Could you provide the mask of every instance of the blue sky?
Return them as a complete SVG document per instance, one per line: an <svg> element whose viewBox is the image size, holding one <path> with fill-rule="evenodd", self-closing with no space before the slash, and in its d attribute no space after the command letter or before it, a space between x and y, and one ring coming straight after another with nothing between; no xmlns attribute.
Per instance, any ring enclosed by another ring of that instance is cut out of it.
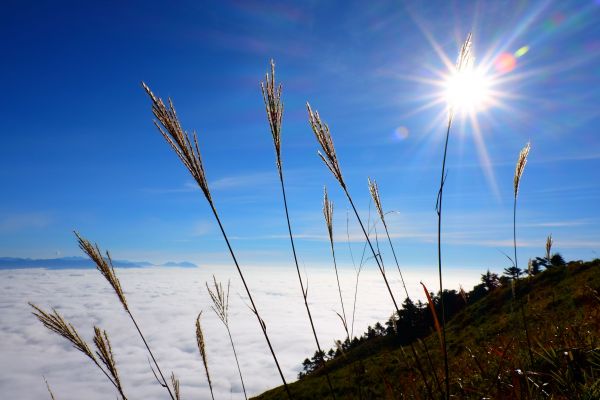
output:
<svg viewBox="0 0 600 400"><path fill-rule="evenodd" d="M310 266L330 263L321 208L323 184L327 185L335 206L335 232L345 237L347 201L316 154L318 145L308 125L304 103L308 100L330 126L345 178L364 217L368 211L367 176L377 179L385 209L399 212L388 217L401 262L412 267L435 265L436 214L434 209L442 154L445 105L426 106L440 90L428 82L446 70L440 51L454 62L461 41L472 30L477 64L486 64L496 76L502 104L478 114L479 135L466 118L457 118L451 134L444 208L445 262L448 266L500 270L508 265L501 251L509 252L512 238L512 179L518 151L531 139L532 148L521 186L518 214L519 259L542 255L546 235L553 233L556 249L569 259L591 259L600 253L599 183L600 159L600 1L472 1L344 2L189 2L4 2L0 23L2 61L0 68L2 143L0 150L0 256L44 257L80 254L71 231L75 229L111 251L115 257L159 262L185 259L201 264L229 263L228 254L205 201L189 175L153 127L149 102L139 85L143 79L160 97L172 96L185 128L198 132L212 195L243 264L289 264L291 260L271 141L259 87L271 57L276 60L278 77L284 85L283 158L292 221L302 262ZM515 66L503 71L497 61L502 54L512 55ZM347 244L339 242L340 257L348 264ZM349 230L353 240L361 237L351 217ZM529 51L516 59L513 54L526 45Z"/></svg>

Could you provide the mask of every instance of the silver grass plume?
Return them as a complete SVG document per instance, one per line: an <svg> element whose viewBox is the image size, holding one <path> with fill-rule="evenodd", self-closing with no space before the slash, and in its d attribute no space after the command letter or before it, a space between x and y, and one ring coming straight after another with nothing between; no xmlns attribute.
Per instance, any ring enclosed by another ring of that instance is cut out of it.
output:
<svg viewBox="0 0 600 400"><path fill-rule="evenodd" d="M207 357L205 346L205 342L203 333L200 321L202 313L201 311L197 316L196 323L196 332L197 344L205 370L211 393L211 396L214 400L214 396L212 387L212 383L209 372Z"/></svg>
<svg viewBox="0 0 600 400"><path fill-rule="evenodd" d="M49 330L61 336L67 340L78 350L95 362L97 361L88 344L81 337L74 326L70 323L69 323L53 308L51 313L46 312L34 304L30 303L29 304L35 311L32 312L35 317Z"/></svg>
<svg viewBox="0 0 600 400"><path fill-rule="evenodd" d="M93 340L95 345L97 349L96 353L100 360L105 366L109 372L117 386L118 390L122 393L122 387L112 349L107 332L95 326L94 329L95 335Z"/></svg>
<svg viewBox="0 0 600 400"><path fill-rule="evenodd" d="M227 290L225 291L221 283L217 281L214 275L213 276L214 286L215 290L213 291L206 282L206 287L213 303L211 307L215 313L225 326L228 326L228 314L230 282L228 280Z"/></svg>
<svg viewBox="0 0 600 400"><path fill-rule="evenodd" d="M103 368L85 340L79 334L74 326L68 322L53 308L51 313L45 311L32 303L28 303L34 310L32 313L46 328L64 338L72 344L74 348L81 352L93 362L103 373L115 388L117 389L123 400L128 400L125 396L117 373L116 366L108 338L105 332L99 343L96 337L94 339L97 349L96 353L104 365L108 368L109 373ZM98 327L94 327L95 331L100 331Z"/></svg>
<svg viewBox="0 0 600 400"><path fill-rule="evenodd" d="M276 85L275 76L275 65L274 60L271 60L271 76L267 72L265 76L265 82L260 83L263 98L265 105L266 112L270 127L273 139L276 155L276 161L279 172L281 172L281 130L283 110L283 104L281 99L282 89L282 84Z"/></svg>
<svg viewBox="0 0 600 400"><path fill-rule="evenodd" d="M282 167L280 150L281 138L281 123L283 108L281 97L282 85L276 86L275 81L275 71L273 59L271 62L271 78L269 81L269 74L266 75L266 86L261 82L261 87L274 142L276 153L278 169L288 230L292 252L295 264L308 318L317 347L318 353L322 352L307 299L308 287L305 288L300 272L292 231L288 208ZM325 375L333 400L337 399L328 373L326 371ZM287 396L291 397L289 391Z"/></svg>
<svg viewBox="0 0 600 400"><path fill-rule="evenodd" d="M368 177L368 184L370 193L376 207L378 213L381 219L383 224L385 225L385 220L381 202L379 193L378 186L375 180L371 181L370 177L369 179Z"/></svg>
<svg viewBox="0 0 600 400"><path fill-rule="evenodd" d="M514 258L514 266L518 268L517 240L516 237L516 213L519 188L523 173L527 162L527 158L530 151L530 144L529 141L520 152L518 158L515 169L514 177L513 181L514 185L513 219L513 236ZM533 354L525 310L525 308L521 302L520 307L521 314L527 345L529 355L530 363L533 364ZM516 283L514 279L511 281L513 299L515 296L515 287Z"/></svg>
<svg viewBox="0 0 600 400"><path fill-rule="evenodd" d="M264 321L261 319L240 267L213 202L207 182L198 144L197 135L193 132L193 145L188 134L183 130L179 121L172 101L169 99L169 107L167 108L162 100L154 95L147 85L142 82L142 85L152 102L152 110L156 119L154 123L159 131L192 175L203 192L212 210L214 216L218 224L250 301L252 310L259 322L265 338L289 398L292 398L290 391L265 328ZM165 379L161 372L163 384L169 391L172 399L175 400Z"/></svg>
<svg viewBox="0 0 600 400"><path fill-rule="evenodd" d="M122 305L129 316L145 346L163 382L157 379L159 382L168 392L172 400L176 400L175 399L158 363L129 307L127 302L119 280L116 275L111 257L108 251L106 253L106 258L103 257L99 248L97 245L93 245L86 239L82 237L76 232L74 232L78 240L79 246L95 263L97 268L113 288ZM120 391L120 387L114 382L113 383Z"/></svg>
<svg viewBox="0 0 600 400"><path fill-rule="evenodd" d="M152 102L152 111L155 117L154 124L191 174L203 192L209 202L212 204L212 200L205 174L204 168L198 144L197 135L194 131L191 140L189 134L182 128L173 103L171 99L168 99L168 108L164 103L162 99L155 96L148 86L142 82L142 85Z"/></svg>
<svg viewBox="0 0 600 400"><path fill-rule="evenodd" d="M95 263L98 270L105 278L107 280L114 290L121 303L126 311L129 311L128 305L123 291L120 282L115 273L111 257L108 251L106 253L106 258L103 257L97 244L93 245L86 239L80 236L78 232L74 232L77 238L79 246L90 258Z"/></svg>
<svg viewBox="0 0 600 400"><path fill-rule="evenodd" d="M180 400L180 383L178 377L177 379L174 373L172 373L171 376L171 381L174 391L175 398L176 400Z"/></svg>
<svg viewBox="0 0 600 400"><path fill-rule="evenodd" d="M514 195L517 199L521 179L524 171L525 166L527 162L527 158L530 151L530 143L528 142L524 148L520 151L518 159L515 170L514 179Z"/></svg>
<svg viewBox="0 0 600 400"><path fill-rule="evenodd" d="M462 45L457 59L456 66L456 70L460 72L472 66L474 61L474 56L472 50L472 35L473 34L469 33L465 41Z"/></svg>
<svg viewBox="0 0 600 400"><path fill-rule="evenodd" d="M324 188L323 211L323 213L326 224L328 231L330 242L333 243L333 202L329 200L327 190L325 186Z"/></svg>
<svg viewBox="0 0 600 400"><path fill-rule="evenodd" d="M551 234L547 237L546 242L545 248L546 250L546 258L549 262L551 258L551 248L552 250L553 241L552 234Z"/></svg>
<svg viewBox="0 0 600 400"><path fill-rule="evenodd" d="M322 122L318 112L312 110L310 105L307 101L307 107L310 125L325 155L318 150L318 154L340 184L343 188L347 188L343 178L329 129L328 125Z"/></svg>
<svg viewBox="0 0 600 400"><path fill-rule="evenodd" d="M236 363L245 398L247 399L247 394L235 346L230 330L228 317L230 285L230 281L228 281L227 288L226 290L223 289L223 285L217 281L213 274L214 292L206 282L206 287L213 303L211 307L215 313L222 322L226 328Z"/></svg>

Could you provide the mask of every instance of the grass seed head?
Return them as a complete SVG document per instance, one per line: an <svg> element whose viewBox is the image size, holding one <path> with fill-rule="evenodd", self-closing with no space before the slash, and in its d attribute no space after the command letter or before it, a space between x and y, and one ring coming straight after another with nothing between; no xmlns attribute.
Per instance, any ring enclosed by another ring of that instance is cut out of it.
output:
<svg viewBox="0 0 600 400"><path fill-rule="evenodd" d="M385 223L384 215L382 207L379 193L378 186L375 180L370 180L372 179L368 178L368 182L369 188L370 193L377 210L378 213L383 223Z"/></svg>
<svg viewBox="0 0 600 400"><path fill-rule="evenodd" d="M514 179L514 195L515 199L517 198L519 189L520 182L524 171L525 166L527 162L527 158L530 150L530 143L528 142L524 148L520 151L518 159L515 170Z"/></svg>
<svg viewBox="0 0 600 400"><path fill-rule="evenodd" d="M465 41L462 45L457 60L456 64L456 68L457 72L459 72L471 67L474 61L474 57L472 49L472 35L473 34L469 33Z"/></svg>
<svg viewBox="0 0 600 400"><path fill-rule="evenodd" d="M142 82L142 86L152 101L152 111L155 117L154 124L170 146L191 174L203 192L209 202L212 204L212 200L205 174L204 168L198 144L197 135L193 132L191 140L189 134L182 128L172 101L168 98L168 108L164 103L162 99L155 96L148 86Z"/></svg>
<svg viewBox="0 0 600 400"><path fill-rule="evenodd" d="M32 303L28 304L34 309L33 314L46 328L68 340L74 347L95 362L96 360L88 344L81 337L73 325L69 323L54 309L52 309L52 313L47 312Z"/></svg>
<svg viewBox="0 0 600 400"><path fill-rule="evenodd" d="M276 154L276 160L278 169L281 171L281 130L283 110L283 104L281 98L282 88L281 84L277 85L275 79L275 64L273 60L271 60L271 75L266 73L265 78L265 82L261 82L261 90L272 135Z"/></svg>
<svg viewBox="0 0 600 400"><path fill-rule="evenodd" d="M340 184L344 189L346 186L341 171L329 129L328 125L321 121L318 111L313 111L309 103L307 101L307 107L310 125L324 153L324 154L318 151L318 154Z"/></svg>
<svg viewBox="0 0 600 400"><path fill-rule="evenodd" d="M107 332L102 330L95 326L94 329L95 335L93 340L95 345L97 349L96 353L101 361L106 367L113 378L116 384L121 391L122 389L121 382L119 376L111 346Z"/></svg>
<svg viewBox="0 0 600 400"><path fill-rule="evenodd" d="M174 373L172 373L171 376L171 382L174 389L175 398L176 400L180 400L180 383L178 377L177 379Z"/></svg>
<svg viewBox="0 0 600 400"><path fill-rule="evenodd" d="M113 288L121 303L127 312L129 310L127 302L119 280L116 275L110 254L106 251L106 258L103 257L99 248L97 245L93 245L86 239L82 237L76 232L74 232L78 240L79 247L85 252L96 265L96 267Z"/></svg>
<svg viewBox="0 0 600 400"><path fill-rule="evenodd" d="M196 322L196 334L197 344L205 370L208 382L212 392L212 384L209 372L207 357L205 346L205 342L203 332L200 321L201 319L202 312L200 312L197 317Z"/></svg>
<svg viewBox="0 0 600 400"><path fill-rule="evenodd" d="M546 259L549 260L551 259L551 251L553 243L553 241L552 234L551 234L547 236L545 248L546 252Z"/></svg>
<svg viewBox="0 0 600 400"><path fill-rule="evenodd" d="M323 211L324 218L327 226L330 242L334 243L333 242L333 202L329 200L327 190L325 186L324 188Z"/></svg>
<svg viewBox="0 0 600 400"><path fill-rule="evenodd" d="M209 286L207 282L206 285L207 289L213 303L212 308L222 322L228 327L228 307L229 297L230 281L228 281L227 290L225 291L221 283L216 281L215 277L213 274L214 292Z"/></svg>

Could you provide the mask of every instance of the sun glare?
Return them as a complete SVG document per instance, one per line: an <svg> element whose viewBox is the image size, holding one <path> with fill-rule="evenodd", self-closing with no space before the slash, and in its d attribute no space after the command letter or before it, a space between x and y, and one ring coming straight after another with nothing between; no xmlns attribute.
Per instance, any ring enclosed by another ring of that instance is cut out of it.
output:
<svg viewBox="0 0 600 400"><path fill-rule="evenodd" d="M481 71L471 67L455 72L447 77L444 83L445 89L445 99L454 112L465 112L470 114L479 111L483 110L490 104L490 79Z"/></svg>

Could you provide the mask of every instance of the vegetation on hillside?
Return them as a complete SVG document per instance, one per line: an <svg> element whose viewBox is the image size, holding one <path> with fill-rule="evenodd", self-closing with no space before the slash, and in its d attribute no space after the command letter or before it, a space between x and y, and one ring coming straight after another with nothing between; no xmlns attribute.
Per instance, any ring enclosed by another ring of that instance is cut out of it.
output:
<svg viewBox="0 0 600 400"><path fill-rule="evenodd" d="M576 261L554 264L544 256L547 267L544 271L531 271L521 278L508 274L500 276L489 271L481 275L481 283L464 296L453 290L444 291L446 311L448 318L447 335L450 365L450 385L454 398L477 399L600 399L600 258L589 262ZM395 315L383 324L377 323L361 336L340 343L337 349L306 359L298 381L289 386L295 399L328 398L321 374L327 371L333 380L337 398L366 399L439 398L442 393L443 363L439 339L434 327L432 314L426 303L406 301L399 315ZM522 305L526 310L532 341L533 363L529 357L528 344L522 329L519 309ZM406 346L409 341L414 341L427 379L423 380ZM277 388L255 398L260 400L281 399L281 390ZM440 312L440 294L432 297L436 312ZM558 261L563 258L557 253L549 258ZM323 367L319 359L325 359Z"/></svg>

